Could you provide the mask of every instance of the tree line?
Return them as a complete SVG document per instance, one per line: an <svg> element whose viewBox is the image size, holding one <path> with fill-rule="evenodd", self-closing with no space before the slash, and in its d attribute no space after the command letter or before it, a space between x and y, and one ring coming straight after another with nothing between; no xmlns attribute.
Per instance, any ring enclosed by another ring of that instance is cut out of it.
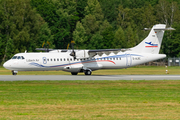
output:
<svg viewBox="0 0 180 120"><path fill-rule="evenodd" d="M60 49L66 49L68 44L73 40L75 41L75 49L102 49L125 48L133 47L143 40L150 32L142 30L147 27L149 28L156 24L165 24L169 27L172 27L176 29L175 31L166 31L163 41L160 53L167 54L168 57L180 57L180 1L178 0L0 0L0 59L5 60L9 59L16 53L23 52L26 50L29 52L34 52L36 48L41 48L43 43L48 44L49 48Z"/></svg>

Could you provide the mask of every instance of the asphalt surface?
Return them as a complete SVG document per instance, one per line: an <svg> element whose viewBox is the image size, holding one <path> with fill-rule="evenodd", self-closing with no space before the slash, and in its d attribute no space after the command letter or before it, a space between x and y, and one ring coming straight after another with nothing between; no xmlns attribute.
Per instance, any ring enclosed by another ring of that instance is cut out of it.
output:
<svg viewBox="0 0 180 120"><path fill-rule="evenodd" d="M17 81L38 80L38 81L41 80L180 80L180 75L90 75L92 76L80 75L75 76L69 75L15 75L17 76L9 75L0 75L0 81Z"/></svg>

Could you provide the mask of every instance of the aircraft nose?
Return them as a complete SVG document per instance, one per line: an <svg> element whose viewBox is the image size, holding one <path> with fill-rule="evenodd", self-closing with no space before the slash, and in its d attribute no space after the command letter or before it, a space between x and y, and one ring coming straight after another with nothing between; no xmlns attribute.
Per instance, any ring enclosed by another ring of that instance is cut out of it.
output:
<svg viewBox="0 0 180 120"><path fill-rule="evenodd" d="M7 63L6 61L3 65L4 69L5 68L7 67Z"/></svg>
<svg viewBox="0 0 180 120"><path fill-rule="evenodd" d="M11 66L9 62L10 61L8 61L4 63L3 66L3 67L7 69Z"/></svg>

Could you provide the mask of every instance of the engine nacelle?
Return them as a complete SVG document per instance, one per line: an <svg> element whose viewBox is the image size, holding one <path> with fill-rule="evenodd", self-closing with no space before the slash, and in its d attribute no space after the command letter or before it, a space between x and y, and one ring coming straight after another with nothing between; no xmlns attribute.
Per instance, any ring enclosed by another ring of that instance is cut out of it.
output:
<svg viewBox="0 0 180 120"><path fill-rule="evenodd" d="M88 58L93 57L97 54L95 53L89 53L89 50L78 50L80 51L76 51L76 58L80 59L83 58Z"/></svg>
<svg viewBox="0 0 180 120"><path fill-rule="evenodd" d="M88 50L80 50L76 52L76 58L88 58L89 57Z"/></svg>

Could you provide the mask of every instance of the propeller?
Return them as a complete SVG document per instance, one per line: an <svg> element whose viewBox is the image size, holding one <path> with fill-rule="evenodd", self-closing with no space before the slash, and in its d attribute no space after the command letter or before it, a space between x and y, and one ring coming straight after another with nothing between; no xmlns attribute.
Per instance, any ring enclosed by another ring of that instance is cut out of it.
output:
<svg viewBox="0 0 180 120"><path fill-rule="evenodd" d="M73 58L76 59L76 54L74 50L74 46L75 42L73 41L71 41L72 53L71 51L70 56L71 56L75 57ZM69 48L69 43L68 46Z"/></svg>
<svg viewBox="0 0 180 120"><path fill-rule="evenodd" d="M50 44L47 40L47 43L43 42L42 46L43 48L47 48L46 52L49 52L49 46Z"/></svg>

